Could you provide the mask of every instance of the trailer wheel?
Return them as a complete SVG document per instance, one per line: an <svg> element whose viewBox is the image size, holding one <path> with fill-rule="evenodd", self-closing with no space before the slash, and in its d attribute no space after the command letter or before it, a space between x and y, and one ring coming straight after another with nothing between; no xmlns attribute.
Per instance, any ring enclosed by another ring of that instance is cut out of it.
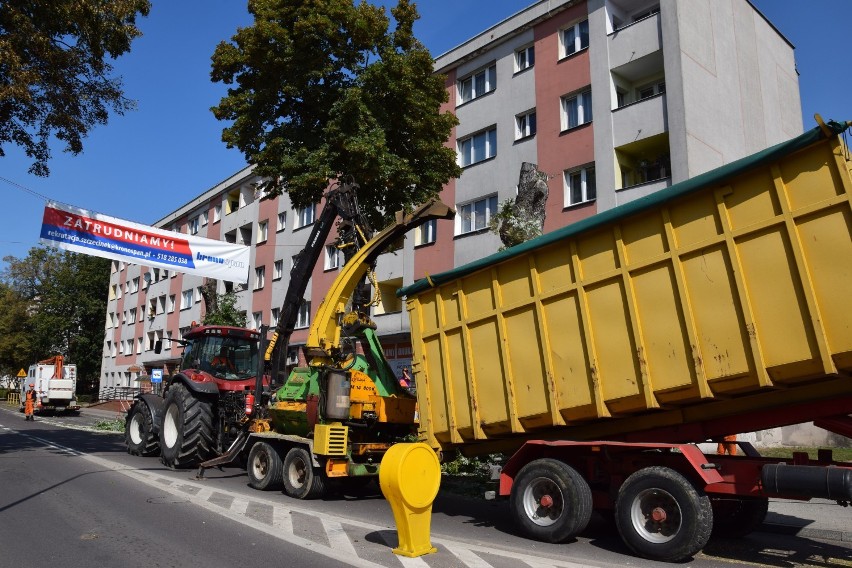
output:
<svg viewBox="0 0 852 568"><path fill-rule="evenodd" d="M317 468L313 467L311 456L307 450L301 447L295 447L290 449L285 458L283 475L284 491L288 496L299 499L311 499L321 497L325 491L325 482L322 472Z"/></svg>
<svg viewBox="0 0 852 568"><path fill-rule="evenodd" d="M629 476L619 490L616 505L615 517L618 530L625 544L638 555L650 559L674 562L691 557L705 546L709 539L713 523L713 514L710 501L706 494L678 472L666 467L649 467L638 471Z"/></svg>
<svg viewBox="0 0 852 568"><path fill-rule="evenodd" d="M741 538L755 531L764 521L768 511L768 498L713 498L711 502L713 513L713 535L731 538Z"/></svg>
<svg viewBox="0 0 852 568"><path fill-rule="evenodd" d="M166 396L162 425L159 438L161 450L161 460L166 466L177 469L193 467L211 457L214 436L212 407L210 403L197 397L183 385L178 383L171 386Z"/></svg>
<svg viewBox="0 0 852 568"><path fill-rule="evenodd" d="M592 495L589 485L577 471L565 463L554 459L545 458L533 461L525 465L519 472L514 482L510 496L510 509L516 522L524 533L532 539L555 543L564 541L582 532L589 523L592 512Z"/></svg>
<svg viewBox="0 0 852 568"><path fill-rule="evenodd" d="M141 401L134 404L128 412L125 423L125 439L128 453L132 455L145 456L151 456L159 453L159 442L158 438L153 431L153 420L148 405Z"/></svg>
<svg viewBox="0 0 852 568"><path fill-rule="evenodd" d="M252 447L249 453L246 467L249 479L249 485L254 488L260 490L267 490L278 489L281 485L283 481L283 462L277 450L271 445L265 442L257 442Z"/></svg>

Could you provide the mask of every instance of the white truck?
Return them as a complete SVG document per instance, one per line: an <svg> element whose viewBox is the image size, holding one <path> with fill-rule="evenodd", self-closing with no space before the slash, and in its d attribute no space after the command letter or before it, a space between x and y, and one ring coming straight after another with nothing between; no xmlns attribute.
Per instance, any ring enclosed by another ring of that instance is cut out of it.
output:
<svg viewBox="0 0 852 568"><path fill-rule="evenodd" d="M39 362L30 366L26 377L21 383L21 412L24 407L25 394L31 383L38 395L35 411L39 412L45 410L66 411L78 411L80 407L76 397L77 369L73 364L65 365L61 354Z"/></svg>

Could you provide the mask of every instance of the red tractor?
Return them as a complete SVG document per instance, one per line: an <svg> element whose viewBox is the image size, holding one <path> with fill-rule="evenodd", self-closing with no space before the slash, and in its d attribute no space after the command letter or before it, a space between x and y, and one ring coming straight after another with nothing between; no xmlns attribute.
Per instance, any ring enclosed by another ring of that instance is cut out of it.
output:
<svg viewBox="0 0 852 568"><path fill-rule="evenodd" d="M141 394L127 413L125 434L128 451L132 454L144 456L160 454L163 464L175 468L189 468L217 455L224 453L241 432L241 428L255 407L253 394L258 385L259 367L259 333L248 329L223 326L200 326L192 328L179 343L184 346L181 370L167 379L162 396L155 394ZM260 391L268 390L268 379L263 379ZM154 350L160 352L159 343Z"/></svg>

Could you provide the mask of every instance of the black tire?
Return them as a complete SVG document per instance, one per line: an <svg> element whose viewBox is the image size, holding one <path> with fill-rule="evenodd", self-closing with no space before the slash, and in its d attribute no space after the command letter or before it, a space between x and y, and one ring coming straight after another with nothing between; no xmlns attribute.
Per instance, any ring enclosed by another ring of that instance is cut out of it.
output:
<svg viewBox="0 0 852 568"><path fill-rule="evenodd" d="M615 517L617 527L623 541L636 555L655 560L674 562L690 558L708 543L713 524L713 513L709 499L702 489L696 487L680 473L665 467L648 467L634 473L625 480L618 492Z"/></svg>
<svg viewBox="0 0 852 568"><path fill-rule="evenodd" d="M159 453L159 443L158 436L154 434L152 416L148 405L144 402L138 400L130 409L126 417L125 426L125 439L128 453L139 456L152 456Z"/></svg>
<svg viewBox="0 0 852 568"><path fill-rule="evenodd" d="M310 453L302 447L292 447L285 457L283 476L284 491L288 496L299 499L312 499L321 497L325 492L325 480L322 470L313 466Z"/></svg>
<svg viewBox="0 0 852 568"><path fill-rule="evenodd" d="M246 467L250 486L259 490L269 490L278 489L282 486L284 466L281 458L276 448L265 442L257 442L252 447L248 455Z"/></svg>
<svg viewBox="0 0 852 568"><path fill-rule="evenodd" d="M741 498L731 497L729 498L714 498L710 500L713 511L713 535L731 538L741 538L753 532L761 526L764 521L768 511L768 498Z"/></svg>
<svg viewBox="0 0 852 568"><path fill-rule="evenodd" d="M163 422L159 435L162 463L167 466L176 469L191 468L212 457L214 435L212 406L209 402L198 397L183 385L178 383L171 386L167 394L164 407Z"/></svg>
<svg viewBox="0 0 852 568"><path fill-rule="evenodd" d="M579 534L587 527L593 510L591 489L588 484L577 471L565 463L554 459L546 458L533 461L525 465L519 472L514 481L510 495L510 510L516 523L524 534L533 539L553 543L562 542Z"/></svg>

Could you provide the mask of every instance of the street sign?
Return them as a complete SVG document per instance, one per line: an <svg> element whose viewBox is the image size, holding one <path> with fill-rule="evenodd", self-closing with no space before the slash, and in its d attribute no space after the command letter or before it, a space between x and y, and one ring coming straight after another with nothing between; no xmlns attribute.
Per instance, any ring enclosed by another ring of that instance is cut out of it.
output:
<svg viewBox="0 0 852 568"><path fill-rule="evenodd" d="M162 383L163 371L162 369L152 369L151 374L151 383Z"/></svg>
<svg viewBox="0 0 852 568"><path fill-rule="evenodd" d="M26 371L22 368L18 373L17 376L18 378L22 378L27 376L27 375Z"/></svg>

